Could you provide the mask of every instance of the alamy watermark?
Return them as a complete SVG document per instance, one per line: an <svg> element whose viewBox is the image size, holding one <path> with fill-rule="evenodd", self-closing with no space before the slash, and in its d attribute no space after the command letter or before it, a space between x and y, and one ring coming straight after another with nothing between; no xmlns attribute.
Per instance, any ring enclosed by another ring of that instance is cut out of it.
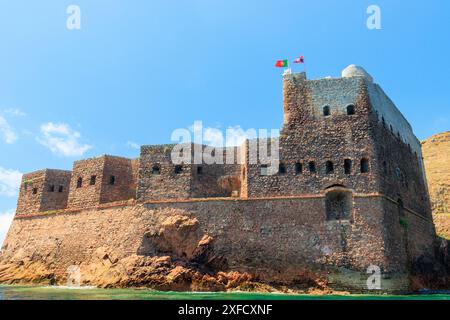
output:
<svg viewBox="0 0 450 320"><path fill-rule="evenodd" d="M67 281L66 285L69 287L80 287L81 283L81 276L80 267L77 265L72 265L68 267L66 271L68 276L67 277Z"/></svg>
<svg viewBox="0 0 450 320"><path fill-rule="evenodd" d="M367 11L366 11L369 16L366 23L368 29L371 30L380 30L381 28L381 8L377 5L372 5L368 6Z"/></svg>
<svg viewBox="0 0 450 320"><path fill-rule="evenodd" d="M370 265L367 269L366 273L371 275L367 278L366 285L367 283L367 289L370 290L380 290L381 288L381 270L379 266L374 265Z"/></svg>
<svg viewBox="0 0 450 320"><path fill-rule="evenodd" d="M67 29L72 30L80 30L81 28L81 10L79 6L77 5L72 5L74 4L67 6L66 13L69 15L66 21L66 25Z"/></svg>
<svg viewBox="0 0 450 320"><path fill-rule="evenodd" d="M171 159L173 164L244 164L245 158L233 147L238 146L242 146L245 142L248 146L247 163L252 164L261 164L267 166L267 175L278 173L279 163L279 129L271 129L270 131L266 129L251 129L245 130L233 128L226 129L225 136L219 129L211 128L204 129L201 121L195 121L193 126L190 129L184 128L177 129L172 132L171 141L176 143L171 152ZM226 152L222 151L226 148Z"/></svg>

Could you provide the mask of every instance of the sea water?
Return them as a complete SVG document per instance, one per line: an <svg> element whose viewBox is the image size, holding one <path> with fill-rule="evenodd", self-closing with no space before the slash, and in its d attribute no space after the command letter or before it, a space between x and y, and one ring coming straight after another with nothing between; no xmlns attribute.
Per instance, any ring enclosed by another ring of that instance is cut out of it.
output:
<svg viewBox="0 0 450 320"><path fill-rule="evenodd" d="M450 300L450 292L440 294L400 295L310 295L271 293L229 292L175 292L157 291L146 289L101 289L93 287L72 287L50 286L10 286L0 285L0 300L114 300L118 299L129 300L219 300L225 299L228 300Z"/></svg>

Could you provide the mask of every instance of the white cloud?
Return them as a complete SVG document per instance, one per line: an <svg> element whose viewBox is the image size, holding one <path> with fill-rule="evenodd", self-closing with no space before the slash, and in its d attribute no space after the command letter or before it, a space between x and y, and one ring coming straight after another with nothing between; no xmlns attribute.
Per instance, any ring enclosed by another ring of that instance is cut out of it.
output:
<svg viewBox="0 0 450 320"><path fill-rule="evenodd" d="M140 145L138 143L131 141L127 141L126 145L127 143L127 147L128 146L134 149L140 149Z"/></svg>
<svg viewBox="0 0 450 320"><path fill-rule="evenodd" d="M22 173L16 170L4 169L6 168L0 167L0 195L2 196L13 197L17 195L21 181L22 175Z"/></svg>
<svg viewBox="0 0 450 320"><path fill-rule="evenodd" d="M42 127L40 128L42 136L37 138L37 141L48 148L54 153L58 155L67 156L79 156L83 155L86 151L92 148L92 146L87 144L82 144L78 141L81 137L80 133L71 129L69 125L64 123L55 123L49 122L40 126Z"/></svg>
<svg viewBox="0 0 450 320"><path fill-rule="evenodd" d="M14 210L8 210L8 211L1 213L0 214L0 248L5 238L10 226L14 216Z"/></svg>
<svg viewBox="0 0 450 320"><path fill-rule="evenodd" d="M4 141L8 144L12 144L16 142L17 138L17 136L7 121L4 117L0 115L0 132Z"/></svg>
<svg viewBox="0 0 450 320"><path fill-rule="evenodd" d="M8 108L3 111L4 113L15 117L22 117L27 115L27 114L18 108Z"/></svg>

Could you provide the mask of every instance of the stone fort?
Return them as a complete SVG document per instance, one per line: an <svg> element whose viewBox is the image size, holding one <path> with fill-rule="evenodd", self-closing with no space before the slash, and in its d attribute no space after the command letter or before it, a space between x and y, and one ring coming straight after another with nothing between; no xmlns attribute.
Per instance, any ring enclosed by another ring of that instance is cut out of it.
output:
<svg viewBox="0 0 450 320"><path fill-rule="evenodd" d="M308 80L305 73L284 73L283 78L283 103L284 121L279 138L279 167L276 174L267 174L267 165L252 160L248 140L240 146L215 149L227 158L234 158L224 164L174 164L171 160L172 145L148 145L141 147L139 158L131 159L107 155L74 162L72 171L47 169L25 174L22 181L15 219L16 224L38 217L46 219L60 215L72 215L89 210L90 214L116 206L144 206L149 210L177 209L197 218L207 233L216 238L215 251L227 260L227 268L250 271L258 275L281 273L298 268L321 269L325 266L365 273L368 265L378 265L396 289L404 286L405 277L396 275L410 275L412 265L424 257L434 257L433 244L436 238L432 219L420 144L408 122L381 88L363 68L352 65L342 70L342 77ZM51 221L47 221L47 234L52 235ZM351 283L340 272L339 282ZM12 236L4 244L12 248ZM80 216L77 223L86 227ZM139 251L142 242L132 250Z"/></svg>

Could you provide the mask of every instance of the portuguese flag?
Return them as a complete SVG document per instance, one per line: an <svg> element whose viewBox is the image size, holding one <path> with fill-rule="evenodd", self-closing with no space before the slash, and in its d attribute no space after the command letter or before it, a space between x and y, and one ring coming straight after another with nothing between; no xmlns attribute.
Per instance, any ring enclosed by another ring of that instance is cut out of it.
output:
<svg viewBox="0 0 450 320"><path fill-rule="evenodd" d="M282 60L277 60L275 64L275 67L288 67L288 60L286 59Z"/></svg>

